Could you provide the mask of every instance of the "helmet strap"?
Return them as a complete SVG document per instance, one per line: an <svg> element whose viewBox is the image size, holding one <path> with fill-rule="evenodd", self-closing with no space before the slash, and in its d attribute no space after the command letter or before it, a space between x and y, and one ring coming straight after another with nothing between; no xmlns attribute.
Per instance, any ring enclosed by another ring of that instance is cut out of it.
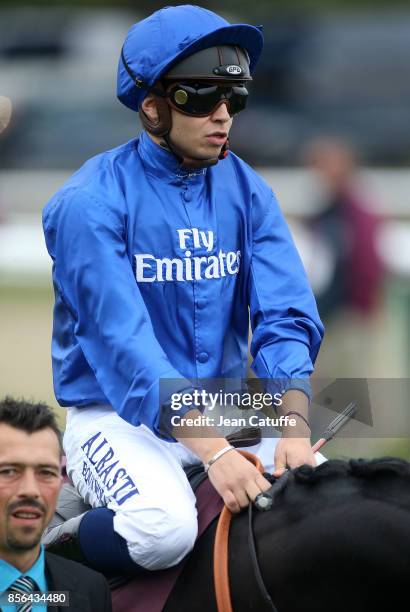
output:
<svg viewBox="0 0 410 612"><path fill-rule="evenodd" d="M139 115L141 122L146 130L152 134L159 137L164 136L169 133L171 126L171 112L165 98L157 95L155 95L155 101L158 115L158 119L154 121L149 118L147 114L143 110L141 105L139 109Z"/></svg>
<svg viewBox="0 0 410 612"><path fill-rule="evenodd" d="M210 167L216 165L218 161L225 158L228 153L228 142L223 146L220 154L218 157L206 158L198 158L187 156L185 152L172 141L169 134L163 135L163 137L168 149L173 153L180 163L182 168L191 169L198 169Z"/></svg>

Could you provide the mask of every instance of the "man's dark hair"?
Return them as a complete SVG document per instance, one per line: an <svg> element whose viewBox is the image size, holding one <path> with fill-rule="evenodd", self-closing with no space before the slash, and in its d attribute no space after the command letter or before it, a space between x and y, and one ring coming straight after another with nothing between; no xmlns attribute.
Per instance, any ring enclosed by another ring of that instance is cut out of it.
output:
<svg viewBox="0 0 410 612"><path fill-rule="evenodd" d="M59 442L60 452L62 447L61 442L61 433L54 414L50 407L42 403L34 403L24 400L16 400L10 397L5 397L0 403L0 422L24 431L28 433L33 433L48 428L55 432Z"/></svg>

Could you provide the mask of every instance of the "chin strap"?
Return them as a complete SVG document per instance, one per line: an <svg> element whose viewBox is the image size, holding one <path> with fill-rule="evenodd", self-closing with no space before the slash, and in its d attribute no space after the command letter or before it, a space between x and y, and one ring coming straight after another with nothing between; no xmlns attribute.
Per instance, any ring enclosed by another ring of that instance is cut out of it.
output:
<svg viewBox="0 0 410 612"><path fill-rule="evenodd" d="M161 144L176 156L182 168L191 169L198 169L210 167L216 165L221 160L226 158L229 152L229 138L224 144L218 157L208 158L196 158L187 156L182 149L173 143L172 143L168 133L163 135L164 142Z"/></svg>

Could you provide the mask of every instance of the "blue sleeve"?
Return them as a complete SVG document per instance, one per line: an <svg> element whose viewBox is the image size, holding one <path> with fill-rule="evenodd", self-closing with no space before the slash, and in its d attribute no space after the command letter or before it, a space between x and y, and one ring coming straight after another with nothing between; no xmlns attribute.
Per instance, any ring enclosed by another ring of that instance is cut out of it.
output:
<svg viewBox="0 0 410 612"><path fill-rule="evenodd" d="M256 196L253 203L252 222L252 251L249 282L249 299L251 323L253 334L251 346L251 353L254 360L252 367L258 377L264 379L272 379L270 384L275 392L290 389L301 389L310 399L310 387L309 378L319 350L324 330L317 311L316 303L307 279L305 271L275 196L270 191L270 198Z"/></svg>
<svg viewBox="0 0 410 612"><path fill-rule="evenodd" d="M126 245L123 213L113 210L90 195L76 190L70 197L66 196L64 201L56 201L44 216L44 225L48 249L54 261L54 280L56 288L72 314L75 321L74 334L104 394L120 416L133 425L144 424L160 437L171 441L169 420L161 412L160 407L169 403L171 386L167 386L167 393L164 397L160 379L175 379L175 392L191 389L193 385L174 368L156 338L148 312L137 285ZM177 413L182 416L187 410L182 409ZM168 431L164 433L164 426L168 422Z"/></svg>

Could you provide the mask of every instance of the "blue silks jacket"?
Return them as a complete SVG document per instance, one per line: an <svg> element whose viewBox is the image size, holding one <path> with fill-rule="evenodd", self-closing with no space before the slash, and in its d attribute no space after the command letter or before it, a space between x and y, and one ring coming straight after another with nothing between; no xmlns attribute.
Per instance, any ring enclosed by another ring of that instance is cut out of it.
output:
<svg viewBox="0 0 410 612"><path fill-rule="evenodd" d="M251 349L254 370L258 377L285 380L285 388L303 388L308 394L308 381L324 332L305 273L273 192L248 165L232 153L212 168L188 172L181 169L175 156L155 144L144 131L140 138L90 159L45 206L43 219L47 248L53 260L55 303L52 347L54 386L57 399L62 406L84 406L95 403L110 403L122 418L135 425L142 423L167 440L174 439L160 427L160 406L167 398L159 396L159 378L178 379L179 389L191 386L187 379L242 376L246 375L249 311L253 333Z"/></svg>

